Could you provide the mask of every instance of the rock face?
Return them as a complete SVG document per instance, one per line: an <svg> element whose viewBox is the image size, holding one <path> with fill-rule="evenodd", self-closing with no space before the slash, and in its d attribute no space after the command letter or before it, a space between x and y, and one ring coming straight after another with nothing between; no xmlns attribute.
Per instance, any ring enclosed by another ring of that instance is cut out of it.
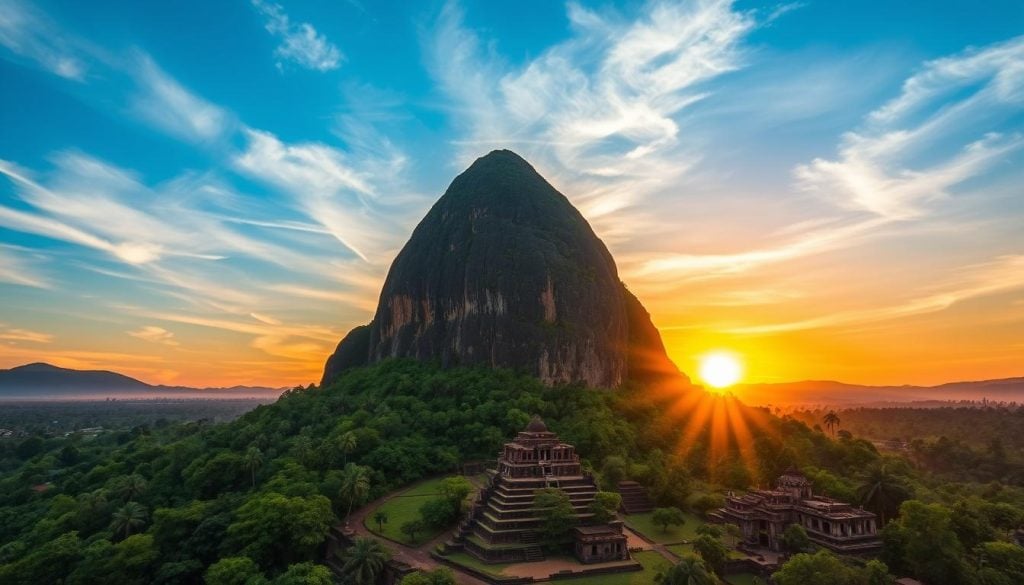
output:
<svg viewBox="0 0 1024 585"><path fill-rule="evenodd" d="M504 149L483 156L457 178L419 224L389 270L372 323L351 330L327 362L322 382L328 383L343 370L393 357L439 360L444 365L485 365L523 370L550 384L580 381L593 386L614 387L629 379L646 379L658 376L683 376L667 357L659 334L642 305L620 282L612 256L579 212L522 158Z"/></svg>

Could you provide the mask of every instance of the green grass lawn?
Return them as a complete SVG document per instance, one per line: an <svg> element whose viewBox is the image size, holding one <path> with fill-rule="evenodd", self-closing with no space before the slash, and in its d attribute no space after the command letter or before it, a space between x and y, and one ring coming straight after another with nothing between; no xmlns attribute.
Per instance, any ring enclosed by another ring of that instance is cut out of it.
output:
<svg viewBox="0 0 1024 585"><path fill-rule="evenodd" d="M643 565L644 569L639 571L589 576L584 576L568 579L561 579L555 582L577 583L589 585L650 585L655 583L655 576L666 571L671 567L671 563L658 553L653 551L634 552L632 557Z"/></svg>
<svg viewBox="0 0 1024 585"><path fill-rule="evenodd" d="M692 540L697 537L696 529L706 523L693 514L685 513L685 524L681 526L669 526L666 531L653 523L653 512L639 514L625 515L624 518L627 525L648 538L660 544L675 543Z"/></svg>
<svg viewBox="0 0 1024 585"><path fill-rule="evenodd" d="M690 554L695 554L691 544L676 544L667 546L668 549L678 555L682 556ZM743 559L747 558L747 555L734 549L729 549L729 559Z"/></svg>
<svg viewBox="0 0 1024 585"><path fill-rule="evenodd" d="M411 546L417 546L434 538L443 531L427 531L418 535L416 541L410 541L400 528L404 523L419 518L419 510L422 505L440 494L440 487L443 477L421 483L385 502L366 516L363 523L371 532ZM372 517L378 510L382 510L388 515L388 521L382 525L382 531Z"/></svg>

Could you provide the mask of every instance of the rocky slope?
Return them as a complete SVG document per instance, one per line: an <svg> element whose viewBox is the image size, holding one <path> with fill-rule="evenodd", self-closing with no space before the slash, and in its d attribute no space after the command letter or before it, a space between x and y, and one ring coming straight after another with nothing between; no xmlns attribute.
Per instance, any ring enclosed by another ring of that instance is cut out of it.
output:
<svg viewBox="0 0 1024 585"><path fill-rule="evenodd" d="M593 386L614 387L629 379L645 380L665 376L687 381L665 354L663 343L646 310L619 280L614 259L580 213L521 157L504 149L483 156L457 178L419 224L389 270L372 323L351 330L327 362L322 382L329 382L343 370L393 357L438 360L444 365L469 364L513 368L535 375L548 384L579 381Z"/></svg>

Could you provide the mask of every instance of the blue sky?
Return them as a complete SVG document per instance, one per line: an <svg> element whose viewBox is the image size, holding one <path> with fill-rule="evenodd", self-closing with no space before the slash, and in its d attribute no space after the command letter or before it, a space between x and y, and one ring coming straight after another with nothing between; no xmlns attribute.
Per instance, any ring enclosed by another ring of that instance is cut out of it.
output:
<svg viewBox="0 0 1024 585"><path fill-rule="evenodd" d="M581 209L615 254L624 280L648 304L675 360L690 371L701 354L721 347L744 355L750 379L838 378L864 382L937 382L952 378L1020 375L1024 343L1024 135L1024 6L1019 2L685 2L576 3L252 1L196 2L0 2L0 368L43 359L69 366L113 368L156 382L197 384L304 383L315 379L326 355L349 327L369 320L387 267L419 218L458 172L489 149L512 148L528 159Z"/></svg>

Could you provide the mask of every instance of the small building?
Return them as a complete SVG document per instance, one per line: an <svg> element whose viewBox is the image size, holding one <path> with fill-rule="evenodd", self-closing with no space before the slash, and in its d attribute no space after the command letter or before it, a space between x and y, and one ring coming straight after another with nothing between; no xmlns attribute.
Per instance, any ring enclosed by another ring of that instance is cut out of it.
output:
<svg viewBox="0 0 1024 585"><path fill-rule="evenodd" d="M585 564L626 560L629 559L629 555L626 536L623 534L621 522L616 522L612 524L588 526L579 526L574 529L574 552L578 560Z"/></svg>
<svg viewBox="0 0 1024 585"><path fill-rule="evenodd" d="M810 480L795 468L790 468L777 480L775 489L751 491L741 496L728 496L726 506L710 514L712 520L739 525L745 543L777 551L782 549L781 538L783 532L790 524L801 524L811 541L834 552L845 554L865 554L877 552L882 546L875 514L840 501L813 494Z"/></svg>

